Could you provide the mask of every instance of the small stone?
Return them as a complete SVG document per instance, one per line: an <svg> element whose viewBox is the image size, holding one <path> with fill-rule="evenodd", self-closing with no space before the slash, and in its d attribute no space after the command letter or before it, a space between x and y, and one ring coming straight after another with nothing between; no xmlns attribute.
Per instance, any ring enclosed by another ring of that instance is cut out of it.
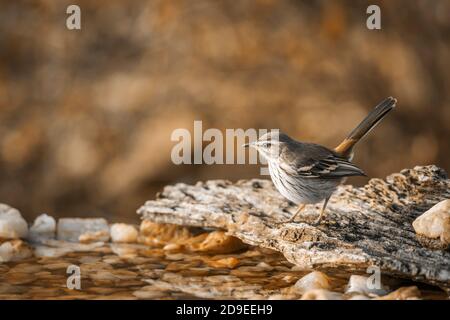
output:
<svg viewBox="0 0 450 320"><path fill-rule="evenodd" d="M23 218L18 210L9 206L5 204L0 204L0 238L8 239L12 239L25 238L28 232L28 227L27 223Z"/></svg>
<svg viewBox="0 0 450 320"><path fill-rule="evenodd" d="M347 285L346 293L353 293L351 292L359 293L367 295L374 295L378 296L386 294L388 291L387 289L383 287L379 288L370 288L368 284L369 280L369 278L364 276L358 275L351 275L349 281Z"/></svg>
<svg viewBox="0 0 450 320"><path fill-rule="evenodd" d="M138 236L138 232L136 228L134 226L122 223L117 223L112 225L110 230L112 242L132 243L137 241Z"/></svg>
<svg viewBox="0 0 450 320"><path fill-rule="evenodd" d="M89 243L103 241L108 241L109 239L109 231L103 230L98 230L100 231L91 232L87 232L80 235L78 239L80 243Z"/></svg>
<svg viewBox="0 0 450 320"><path fill-rule="evenodd" d="M36 246L34 249L34 253L36 257L59 257L67 254L67 253L75 251L70 248L66 248L60 247L59 248L43 246Z"/></svg>
<svg viewBox="0 0 450 320"><path fill-rule="evenodd" d="M109 241L109 228L108 224L106 220L102 218L63 218L59 219L57 227L57 236L58 240L62 240L74 242L77 242L81 240L86 242L91 241Z"/></svg>
<svg viewBox="0 0 450 320"><path fill-rule="evenodd" d="M168 251L181 251L183 247L182 245L175 243L170 243L166 245L163 248L163 250Z"/></svg>
<svg viewBox="0 0 450 320"><path fill-rule="evenodd" d="M409 287L402 287L394 291L387 295L377 298L377 300L415 300L420 298L421 294L419 290L416 286L411 286Z"/></svg>
<svg viewBox="0 0 450 320"><path fill-rule="evenodd" d="M319 271L315 271L306 275L297 281L294 286L294 290L302 294L308 291L310 291L316 289L329 289L330 287L330 281L328 277L323 273Z"/></svg>
<svg viewBox="0 0 450 320"><path fill-rule="evenodd" d="M164 245L168 243L184 241L193 236L192 235L188 228L172 224L161 224L152 222L147 220L143 220L140 226L140 231L139 242L143 243L147 245Z"/></svg>
<svg viewBox="0 0 450 320"><path fill-rule="evenodd" d="M138 256L138 252L139 248L133 245L129 244L111 244L111 248L113 253L114 253L120 257L125 258L133 258Z"/></svg>
<svg viewBox="0 0 450 320"><path fill-rule="evenodd" d="M212 254L224 254L239 251L247 247L241 240L235 237L228 235L222 231L214 231L209 233L206 237L202 242L198 244L194 242L189 248L193 251L197 251L204 252ZM204 236L201 235L197 237Z"/></svg>
<svg viewBox="0 0 450 320"><path fill-rule="evenodd" d="M104 245L104 242L97 242L85 244L81 243L76 243L59 240L47 240L41 245L34 246L34 252L35 256L40 257L59 257L72 252L85 252L92 251Z"/></svg>
<svg viewBox="0 0 450 320"><path fill-rule="evenodd" d="M236 268L239 264L240 262L237 258L233 257L227 257L229 258L224 258L216 260L209 260L205 262L210 266L214 268L227 268L232 269Z"/></svg>
<svg viewBox="0 0 450 320"><path fill-rule="evenodd" d="M450 199L448 199L438 203L417 218L415 220L412 225L416 233L427 238L435 239L439 239L443 246L448 246L450 243Z"/></svg>
<svg viewBox="0 0 450 320"><path fill-rule="evenodd" d="M308 291L302 295L301 300L342 300L342 294L337 292L334 292L323 289L314 289L309 291Z"/></svg>
<svg viewBox="0 0 450 320"><path fill-rule="evenodd" d="M46 214L42 214L35 219L33 224L30 229L27 237L30 241L38 243L46 240L55 238L56 228L56 222L54 218Z"/></svg>
<svg viewBox="0 0 450 320"><path fill-rule="evenodd" d="M9 241L3 242L0 246L0 263L5 262L13 261L17 261L28 258L32 256L32 251L26 243L21 240L16 239Z"/></svg>
<svg viewBox="0 0 450 320"><path fill-rule="evenodd" d="M352 296L347 300L370 300L370 297L364 295L358 294Z"/></svg>

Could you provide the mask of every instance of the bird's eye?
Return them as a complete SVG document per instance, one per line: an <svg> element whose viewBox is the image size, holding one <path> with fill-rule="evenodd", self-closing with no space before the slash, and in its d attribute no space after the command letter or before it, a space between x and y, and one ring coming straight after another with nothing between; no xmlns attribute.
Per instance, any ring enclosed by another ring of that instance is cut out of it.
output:
<svg viewBox="0 0 450 320"><path fill-rule="evenodd" d="M271 145L271 143L265 142L267 143L263 143L263 147L265 148L269 148Z"/></svg>

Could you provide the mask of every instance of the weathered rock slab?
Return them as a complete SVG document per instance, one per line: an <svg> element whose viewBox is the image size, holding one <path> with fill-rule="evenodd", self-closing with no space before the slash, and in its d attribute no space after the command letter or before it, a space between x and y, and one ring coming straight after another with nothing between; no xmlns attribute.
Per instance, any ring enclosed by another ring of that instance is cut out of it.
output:
<svg viewBox="0 0 450 320"><path fill-rule="evenodd" d="M341 268L365 270L369 266L378 266L384 274L414 279L446 288L450 288L450 252L446 250L435 250L421 245L411 224L417 217L437 203L450 197L450 182L444 170L434 166L426 166L407 169L389 176L385 179L371 179L364 187L341 186L331 198L324 221L319 227L312 224L317 216L320 204L307 206L298 222L280 225L279 222L288 218L296 209L294 205L286 201L274 188L269 180L252 180L233 183L221 180L200 182L195 185L178 184L166 187L156 200L149 201L138 210L143 219L155 222L222 229L250 244L281 251L289 261L304 269Z"/></svg>

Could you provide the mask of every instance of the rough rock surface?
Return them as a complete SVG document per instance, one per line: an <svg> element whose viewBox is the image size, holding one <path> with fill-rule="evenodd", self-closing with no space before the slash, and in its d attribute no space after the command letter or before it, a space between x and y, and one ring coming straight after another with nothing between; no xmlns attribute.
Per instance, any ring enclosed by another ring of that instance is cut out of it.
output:
<svg viewBox="0 0 450 320"><path fill-rule="evenodd" d="M310 223L315 220L321 204L307 206L300 221L282 225L277 223L287 218L295 211L295 206L284 199L274 188L271 182L267 180L239 181L235 183L220 180L200 182L195 185L178 184L166 187L156 200L148 202L137 211L143 218L155 222L222 229L250 244L281 251L289 261L304 269L335 267L335 268L364 269L372 265L380 266L382 273L437 284L445 288L450 287L450 251L432 250L422 245L418 240L412 226L412 222L425 211L437 203L450 197L450 182L444 170L434 166L425 166L406 169L382 179L371 179L365 187L358 188L347 185L339 187L330 201L324 222L318 227Z"/></svg>

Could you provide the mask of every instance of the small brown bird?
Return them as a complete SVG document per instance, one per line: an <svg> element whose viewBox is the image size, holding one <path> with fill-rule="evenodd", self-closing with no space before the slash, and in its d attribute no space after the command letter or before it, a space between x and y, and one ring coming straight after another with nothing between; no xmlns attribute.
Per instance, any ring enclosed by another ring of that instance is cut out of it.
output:
<svg viewBox="0 0 450 320"><path fill-rule="evenodd" d="M292 218L284 222L292 222L304 208L306 204L313 204L324 201L319 217L316 223L320 223L329 199L338 186L347 176L366 176L362 170L350 162L353 157L353 151L355 144L368 133L395 107L397 100L389 96L374 108L358 126L333 150L327 148L317 144L300 142L292 139L285 134L276 132L269 132L256 141L245 145L255 148L264 156L268 163L271 178L278 191L286 198L300 206Z"/></svg>

